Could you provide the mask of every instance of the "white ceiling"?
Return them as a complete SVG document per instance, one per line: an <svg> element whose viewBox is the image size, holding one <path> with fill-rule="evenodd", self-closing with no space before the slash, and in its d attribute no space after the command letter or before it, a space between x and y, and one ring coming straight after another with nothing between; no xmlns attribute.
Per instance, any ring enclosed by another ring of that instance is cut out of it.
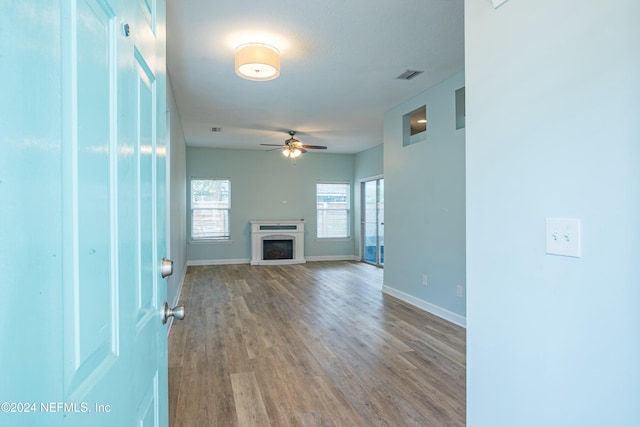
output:
<svg viewBox="0 0 640 427"><path fill-rule="evenodd" d="M463 0L253 0L169 0L167 6L167 63L187 143L191 146L266 150L260 143L281 144L288 138L287 132L294 129L304 144L328 146L327 153L356 153L382 143L382 120L385 111L458 72L464 68ZM246 42L259 42L273 45L281 51L281 75L275 80L258 82L241 79L234 72L234 47ZM408 69L425 70L422 74L409 81L394 79ZM221 133L211 133L211 127L222 127Z"/></svg>

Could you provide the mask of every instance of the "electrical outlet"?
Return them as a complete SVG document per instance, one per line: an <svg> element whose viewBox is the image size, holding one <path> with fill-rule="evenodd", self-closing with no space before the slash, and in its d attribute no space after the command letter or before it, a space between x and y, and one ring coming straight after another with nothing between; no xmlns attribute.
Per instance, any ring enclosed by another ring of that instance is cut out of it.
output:
<svg viewBox="0 0 640 427"><path fill-rule="evenodd" d="M422 284L425 286L427 286L428 282L426 273L425 275L424 273L422 276Z"/></svg>
<svg viewBox="0 0 640 427"><path fill-rule="evenodd" d="M462 287L461 285L457 285L457 289L456 291L457 297L462 298L463 294Z"/></svg>
<svg viewBox="0 0 640 427"><path fill-rule="evenodd" d="M581 257L581 240L580 219L570 218L546 218L546 253L549 254L573 257Z"/></svg>

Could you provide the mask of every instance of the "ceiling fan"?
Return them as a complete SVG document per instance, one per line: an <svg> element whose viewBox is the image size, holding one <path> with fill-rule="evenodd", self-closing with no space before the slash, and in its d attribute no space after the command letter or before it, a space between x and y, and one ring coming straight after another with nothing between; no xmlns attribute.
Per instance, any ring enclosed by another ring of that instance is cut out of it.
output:
<svg viewBox="0 0 640 427"><path fill-rule="evenodd" d="M296 131L289 131L290 138L284 141L284 145L272 144L259 144L265 146L271 146L282 147L282 154L286 157L294 158L298 157L302 154L307 152L308 149L327 149L327 146L313 145L305 145L295 138Z"/></svg>

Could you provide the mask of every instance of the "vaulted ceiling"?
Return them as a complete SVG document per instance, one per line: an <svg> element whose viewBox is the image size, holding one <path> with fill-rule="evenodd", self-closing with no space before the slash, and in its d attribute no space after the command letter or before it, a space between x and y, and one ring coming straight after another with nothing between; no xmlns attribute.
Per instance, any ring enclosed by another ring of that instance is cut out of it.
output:
<svg viewBox="0 0 640 427"><path fill-rule="evenodd" d="M167 63L187 143L191 146L265 150L261 143L278 144L287 139L289 130L298 131L298 137L305 144L328 146L327 153L355 153L382 143L382 114L392 107L462 70L464 66L463 0L331 0L315 1L269 0L255 1L169 0L167 6ZM238 77L234 70L234 55L236 46L249 42L266 43L277 47L281 54L281 75L270 81L249 81ZM425 71L411 80L395 79L407 69ZM221 128L221 132L211 132L212 126Z"/></svg>

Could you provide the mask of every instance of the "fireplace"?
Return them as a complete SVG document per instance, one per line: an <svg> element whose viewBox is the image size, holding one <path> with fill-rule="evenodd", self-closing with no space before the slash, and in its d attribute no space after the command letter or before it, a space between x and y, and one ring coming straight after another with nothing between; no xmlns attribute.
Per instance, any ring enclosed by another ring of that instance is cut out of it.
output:
<svg viewBox="0 0 640 427"><path fill-rule="evenodd" d="M251 265L275 265L305 263L304 254L304 221L251 221L252 247L252 254Z"/></svg>
<svg viewBox="0 0 640 427"><path fill-rule="evenodd" d="M291 237L291 239L275 240L267 240L263 239L263 247L262 252L264 260L292 259L293 259L293 245L294 241Z"/></svg>

